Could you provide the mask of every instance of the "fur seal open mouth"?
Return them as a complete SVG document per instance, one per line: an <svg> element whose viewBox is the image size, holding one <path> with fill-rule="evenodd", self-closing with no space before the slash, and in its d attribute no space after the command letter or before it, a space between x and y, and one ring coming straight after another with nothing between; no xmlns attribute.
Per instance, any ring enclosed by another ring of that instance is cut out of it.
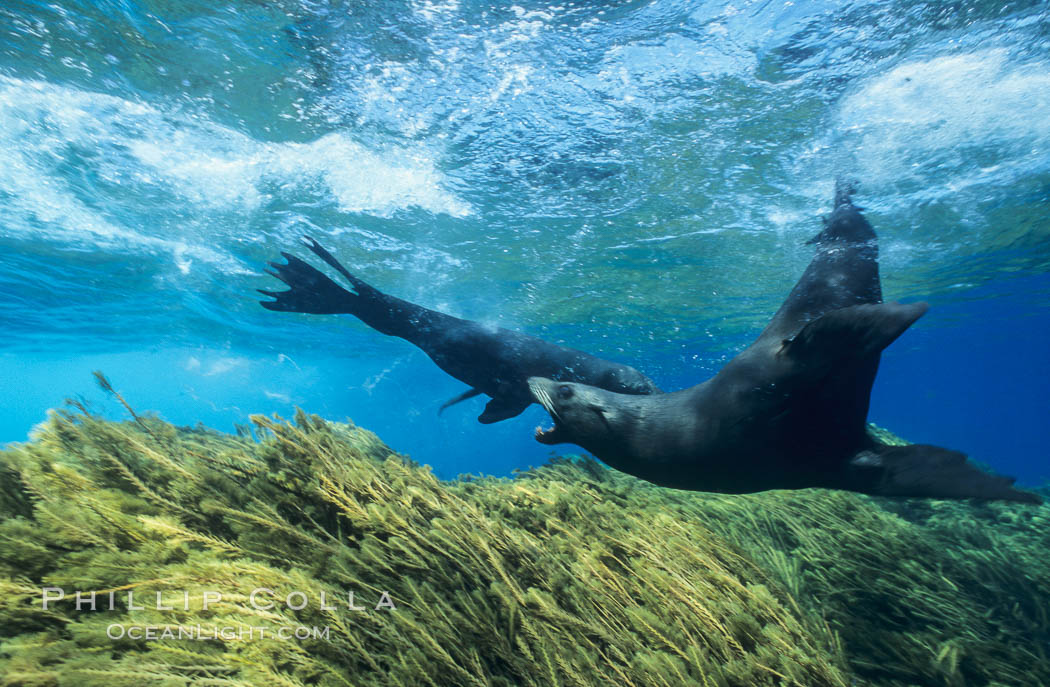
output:
<svg viewBox="0 0 1050 687"><path fill-rule="evenodd" d="M553 426L547 429L537 426L534 432L534 437L538 442L549 445L565 442L560 436L558 423L559 418L550 395L544 385L545 380L537 377L531 377L526 381L533 397L551 416L554 422Z"/></svg>
<svg viewBox="0 0 1050 687"><path fill-rule="evenodd" d="M561 443L556 436L558 430L556 426L545 430L541 427L537 426L534 432L534 436L535 440L543 444L552 445L557 443Z"/></svg>

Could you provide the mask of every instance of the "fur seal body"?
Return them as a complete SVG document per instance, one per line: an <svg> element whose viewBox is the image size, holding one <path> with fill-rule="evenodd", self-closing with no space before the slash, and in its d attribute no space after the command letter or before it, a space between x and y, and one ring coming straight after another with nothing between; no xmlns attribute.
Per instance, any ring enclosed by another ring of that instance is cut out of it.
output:
<svg viewBox="0 0 1050 687"><path fill-rule="evenodd" d="M760 336L710 380L689 389L657 396L628 396L583 385L536 378L529 380L530 390L555 420L553 430L537 429L536 438L543 444L576 443L615 468L659 485L692 490L741 493L783 488L827 487L887 496L970 497L1040 503L1038 496L1012 488L1013 479L980 471L962 453L930 445L889 446L876 441L865 431L870 393L882 351L927 311L927 304L882 303L875 231L850 200L851 189L842 184L836 187L835 209L815 239L816 254L801 278Z"/></svg>
<svg viewBox="0 0 1050 687"><path fill-rule="evenodd" d="M577 382L627 395L661 393L656 384L634 368L598 358L581 351L556 345L519 332L491 327L428 309L381 292L350 273L326 250L311 238L304 237L304 245L348 280L354 291L345 289L303 260L282 251L286 264L272 263L268 273L286 283L291 289L281 292L259 291L276 300L260 302L269 310L321 314L352 314L377 331L405 339L420 348L445 372L469 385L470 389L444 404L441 409L482 393L492 397L477 420L487 424L515 417L534 401L525 382L529 377L540 376L560 381Z"/></svg>

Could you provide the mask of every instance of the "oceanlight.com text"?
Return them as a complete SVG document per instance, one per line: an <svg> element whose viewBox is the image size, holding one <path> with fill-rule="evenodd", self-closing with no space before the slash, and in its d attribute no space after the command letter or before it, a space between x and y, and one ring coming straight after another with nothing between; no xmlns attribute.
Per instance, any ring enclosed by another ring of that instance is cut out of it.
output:
<svg viewBox="0 0 1050 687"><path fill-rule="evenodd" d="M217 627L197 625L128 625L115 623L108 626L106 632L108 638L112 640L125 639L149 641L176 640L215 641L278 640L282 641L297 640L312 640L329 641L330 627L304 626L283 626L273 627L251 626L227 626Z"/></svg>

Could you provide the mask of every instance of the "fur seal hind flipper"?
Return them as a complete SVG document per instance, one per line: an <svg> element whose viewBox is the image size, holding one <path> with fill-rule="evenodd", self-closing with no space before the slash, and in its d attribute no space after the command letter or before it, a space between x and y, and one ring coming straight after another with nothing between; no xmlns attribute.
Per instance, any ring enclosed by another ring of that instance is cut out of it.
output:
<svg viewBox="0 0 1050 687"><path fill-rule="evenodd" d="M295 256L282 252L281 255L287 260L286 265L269 261L270 268L265 271L290 287L288 291L276 292L259 289L259 293L275 299L274 301L260 301L261 305L269 310L321 314L349 313L354 311L358 295L346 290L315 268Z"/></svg>
<svg viewBox="0 0 1050 687"><path fill-rule="evenodd" d="M328 251L315 240L305 234L302 238L303 243L316 255L321 258L324 262L336 270L354 286L355 290L378 291L352 274Z"/></svg>
<svg viewBox="0 0 1050 687"><path fill-rule="evenodd" d="M446 409L451 406L484 393L476 388L472 388L445 402L439 409L438 413L439 415Z"/></svg>
<svg viewBox="0 0 1050 687"><path fill-rule="evenodd" d="M924 302L910 304L890 303L857 305L831 311L806 324L794 337L784 340L777 355L797 363L810 372L817 368L832 367L843 360L862 357L881 352L927 311L929 305Z"/></svg>
<svg viewBox="0 0 1050 687"><path fill-rule="evenodd" d="M1014 478L985 472L968 460L965 454L933 445L917 444L898 446L878 444L855 455L848 463L848 480L857 491L881 496L998 499L1038 504L1043 501L1037 494L1013 488Z"/></svg>
<svg viewBox="0 0 1050 687"><path fill-rule="evenodd" d="M849 241L870 241L875 239L874 231L861 213L861 208L855 206L852 201L852 196L856 189L856 184L841 177L836 180L834 195L832 216L823 218L823 230L806 242L808 245L825 243L844 240Z"/></svg>
<svg viewBox="0 0 1050 687"><path fill-rule="evenodd" d="M369 326L387 335L398 336L417 344L418 335L423 328L440 325L440 320L453 318L385 294L353 275L316 242L306 244L317 254L336 269L353 285L354 291L347 290L318 270L302 260L285 252L280 252L287 264L269 262L271 269L265 271L290 287L288 291L274 292L260 289L259 292L276 300L259 302L262 306L270 310L318 314L353 314Z"/></svg>

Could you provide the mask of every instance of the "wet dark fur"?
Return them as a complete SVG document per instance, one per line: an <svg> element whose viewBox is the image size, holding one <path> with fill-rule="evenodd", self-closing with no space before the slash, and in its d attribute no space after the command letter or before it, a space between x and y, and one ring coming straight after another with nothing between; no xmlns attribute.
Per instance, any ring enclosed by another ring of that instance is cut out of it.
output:
<svg viewBox="0 0 1050 687"><path fill-rule="evenodd" d="M616 468L660 485L695 490L738 493L780 488L826 487L893 496L971 497L1039 502L1038 496L1012 488L1012 479L980 471L960 452L929 445L889 446L877 442L865 431L870 394L883 350L927 310L927 304L883 304L879 279L877 242L874 230L851 201L849 187L837 187L833 213L814 240L817 254L762 334L709 381L683 391L651 397L633 397L545 379L530 379L530 389L555 419L554 429L536 434L541 443L576 443Z"/></svg>
<svg viewBox="0 0 1050 687"><path fill-rule="evenodd" d="M402 338L421 348L442 370L469 385L470 389L444 404L442 408L483 393L492 398L478 419L483 423L491 423L517 416L533 401L525 381L533 375L582 383L626 394L649 394L661 392L654 383L634 368L598 358L583 352L549 343L523 333L487 326L432 310L383 293L351 274L331 254L312 239L304 237L307 247L345 278L353 286L353 291L345 289L306 262L287 253L281 253L287 264L270 263L273 270L268 272L291 287L283 292L259 291L276 300L260 302L264 307L271 310L319 314L352 314L381 333Z"/></svg>

